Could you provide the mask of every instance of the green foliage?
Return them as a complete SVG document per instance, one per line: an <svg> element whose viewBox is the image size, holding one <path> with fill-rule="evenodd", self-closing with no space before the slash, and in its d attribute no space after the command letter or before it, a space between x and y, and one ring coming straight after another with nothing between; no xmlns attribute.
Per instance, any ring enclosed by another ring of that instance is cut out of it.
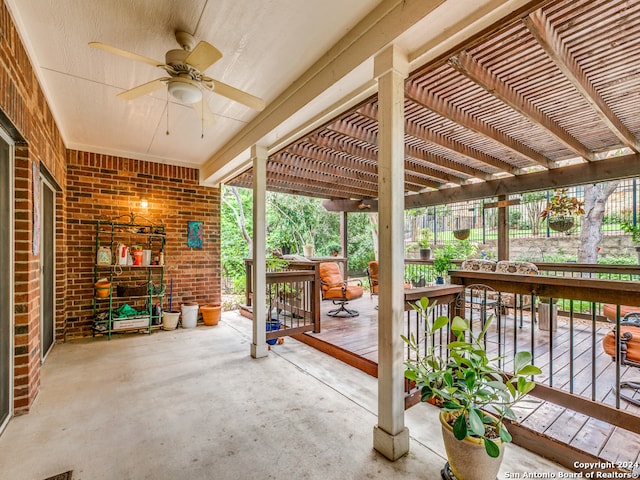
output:
<svg viewBox="0 0 640 480"><path fill-rule="evenodd" d="M502 422L504 418L517 419L511 407L529 393L536 385L529 377L542 373L540 369L532 364L532 355L524 350L516 353L513 359L513 376L507 379L504 374L496 365L500 358L489 358L484 347L484 337L493 319L491 315L479 335L470 329L468 320L456 316L451 322L451 330L457 339L448 344L449 359L437 355L434 341L435 333L450 324L447 316L434 318L433 311L435 304L429 305L428 298L422 298L411 306L424 319L425 333L419 343L413 334L409 338L402 336L412 353L413 358L405 362L405 377L414 382L421 391L421 397L424 402L435 398L454 421L453 427L454 436L460 441L468 436L482 439L487 454L492 457L499 456L500 451L494 440L495 432L503 442L511 442L511 436ZM423 339L428 339L424 354L420 352ZM493 415L487 415L484 411L488 411Z"/></svg>
<svg viewBox="0 0 640 480"><path fill-rule="evenodd" d="M429 248L433 239L433 232L428 228L422 228L424 229L420 229L418 243L421 248Z"/></svg>
<svg viewBox="0 0 640 480"><path fill-rule="evenodd" d="M620 225L621 229L626 233L631 234L632 241L635 243L640 243L640 225L634 225L628 222L622 222Z"/></svg>
<svg viewBox="0 0 640 480"><path fill-rule="evenodd" d="M520 222L522 217L522 213L520 210L510 209L509 212L509 223L510 227L517 228Z"/></svg>
<svg viewBox="0 0 640 480"><path fill-rule="evenodd" d="M340 251L340 221L339 214L326 211L319 199L268 192L266 210L267 251L288 246L293 253L302 253L302 246L306 244L313 245L316 256L331 256L334 250ZM241 202L241 208L231 190L225 186L223 190L224 201L221 206L221 254L223 276L230 279L234 291L242 291L245 286L245 270L244 259L250 256L247 241L242 235L240 213L244 215L247 234L252 238L252 191L247 189L236 189ZM374 259L374 254L371 224L366 213L349 213L349 234L348 243L349 267L351 271L364 272L369 261Z"/></svg>
<svg viewBox="0 0 640 480"><path fill-rule="evenodd" d="M349 264L349 271L355 273L361 273L365 272L369 261L373 261L375 256L372 233L372 226L366 213L349 213L349 235L347 244Z"/></svg>
<svg viewBox="0 0 640 480"><path fill-rule="evenodd" d="M231 280L232 292L238 292L243 291L245 287L245 268L244 259L249 256L249 252L247 243L242 234L239 223L236 216L237 208L236 199L230 196L227 202L221 202L221 255L222 275ZM244 189L238 189L244 214L248 220L246 227L249 235L252 235L252 224L250 221L252 214L252 191Z"/></svg>
<svg viewBox="0 0 640 480"><path fill-rule="evenodd" d="M556 190L547 205L546 209L542 211L540 215L542 218L565 217L571 217L584 214L584 202L579 200L575 197L569 197L566 188Z"/></svg>
<svg viewBox="0 0 640 480"><path fill-rule="evenodd" d="M444 247L436 249L434 253L434 257L433 266L435 272L437 276L442 276L448 272L452 265L451 261L455 258L456 252L455 247L453 243L447 243Z"/></svg>
<svg viewBox="0 0 640 480"><path fill-rule="evenodd" d="M433 267L437 275L441 276L447 272L451 267L451 261L455 259L463 260L474 256L478 250L477 244L472 242L469 240L456 240L447 243L442 247L435 250L434 255Z"/></svg>

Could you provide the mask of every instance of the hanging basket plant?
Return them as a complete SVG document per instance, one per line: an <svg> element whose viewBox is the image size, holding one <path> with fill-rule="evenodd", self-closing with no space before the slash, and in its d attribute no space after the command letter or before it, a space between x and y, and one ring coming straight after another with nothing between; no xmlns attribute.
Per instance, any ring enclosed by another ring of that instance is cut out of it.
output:
<svg viewBox="0 0 640 480"><path fill-rule="evenodd" d="M470 234L470 229L457 229L459 230L454 230L453 233L454 237L459 240L465 240L469 238Z"/></svg>
<svg viewBox="0 0 640 480"><path fill-rule="evenodd" d="M541 212L540 216L548 221L549 228L556 231L565 232L574 227L575 223L575 216L584 214L584 202L579 200L575 197L569 197L567 193L567 189L558 189L554 194L547 205L546 209Z"/></svg>
<svg viewBox="0 0 640 480"><path fill-rule="evenodd" d="M553 217L548 219L549 228L555 231L564 232L568 231L574 227L575 221L573 217L563 217L557 216L559 217Z"/></svg>

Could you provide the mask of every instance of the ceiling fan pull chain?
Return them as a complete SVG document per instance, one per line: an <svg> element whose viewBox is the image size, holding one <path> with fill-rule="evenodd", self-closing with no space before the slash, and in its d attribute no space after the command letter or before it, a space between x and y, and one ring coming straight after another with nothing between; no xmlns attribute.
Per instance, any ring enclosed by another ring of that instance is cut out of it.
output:
<svg viewBox="0 0 640 480"><path fill-rule="evenodd" d="M201 120L201 139L204 139L204 97L201 102L201 116L200 114Z"/></svg>

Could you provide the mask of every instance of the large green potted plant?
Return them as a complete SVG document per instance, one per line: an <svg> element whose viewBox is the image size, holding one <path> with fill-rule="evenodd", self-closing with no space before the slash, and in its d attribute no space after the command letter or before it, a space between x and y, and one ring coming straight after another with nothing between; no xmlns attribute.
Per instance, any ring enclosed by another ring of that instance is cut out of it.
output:
<svg viewBox="0 0 640 480"><path fill-rule="evenodd" d="M433 311L435 303L430 306L428 298L423 298L411 306L424 318L425 334L419 343L413 335L409 338L402 336L412 352L406 366L405 376L421 390L421 401L430 401L441 407L440 419L445 447L448 459L443 475L460 480L495 480L503 457L504 445L512 439L503 422L504 418L517 419L511 407L533 389L535 384L531 379L532 375L540 374L541 370L533 364L530 352L520 351L513 358L513 373L510 377L497 367L499 358L489 358L484 345L484 338L492 320L491 315L479 334L471 331L468 320L456 316L451 322L450 329L456 339L447 345L448 357L438 355L433 339L439 336L434 334L449 325L449 318L444 316L434 318ZM426 338L428 343L425 348L423 343Z"/></svg>

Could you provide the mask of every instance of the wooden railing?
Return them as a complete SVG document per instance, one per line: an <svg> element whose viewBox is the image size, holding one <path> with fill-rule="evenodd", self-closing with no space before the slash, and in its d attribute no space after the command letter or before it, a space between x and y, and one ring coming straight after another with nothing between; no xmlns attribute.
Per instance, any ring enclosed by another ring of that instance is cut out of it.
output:
<svg viewBox="0 0 640 480"><path fill-rule="evenodd" d="M267 340L274 340L279 337L298 334L309 331L320 332L321 328L320 313L320 285L317 262L290 262L278 266L278 271L268 271L266 275L266 290L267 309L265 313L268 332L266 336ZM246 307L250 309L252 305L252 284L253 260L245 260L247 286L246 291Z"/></svg>
<svg viewBox="0 0 640 480"><path fill-rule="evenodd" d="M616 362L602 353L601 338L614 326L619 329L620 317L616 318L612 324L604 323L597 318L596 309L598 304L628 305L640 307L640 282L558 277L539 275L525 275L462 271L450 271L451 283L462 285L467 289L481 286L497 293L498 306L496 310L496 337L500 341L494 347L502 355L506 355L505 370L509 367L508 356L519 350L529 350L534 356L534 360L544 373L540 378L536 378L537 386L532 394L539 398L640 434L640 416L624 409L627 405L621 402L619 388L623 371L631 367L621 366L619 354ZM567 317L558 313L556 331L551 323L546 331L540 328L537 300L540 296L547 297L551 308L555 299L566 299L570 305ZM527 296L529 301L520 303L520 315L515 308L512 316L507 316L505 311L501 311L504 295ZM577 301L591 303L591 319L586 322L574 315L573 304ZM523 314L527 304L530 314Z"/></svg>
<svg viewBox="0 0 640 480"><path fill-rule="evenodd" d="M449 271L453 286L464 287L455 300L438 306L440 313L461 315L470 320L473 329L481 329L490 318L494 320L487 333L485 348L507 374L512 370L514 353L525 350L531 352L535 363L544 373L535 377L536 387L530 394L539 399L536 408L516 407L519 423L508 422L515 443L574 470L580 462L591 462L619 457L609 449L629 448L620 458L637 458L637 437L632 434L640 434L640 409L621 397L622 382L640 382L640 367L622 364L619 343L613 356L604 352L601 340L614 329L619 332L621 325L621 305L640 307L640 282L582 277L589 275L634 278L640 271L637 266L613 266L537 264L541 271L538 275L524 275L455 270ZM579 447L565 440L543 433L539 426L555 426L555 417L549 412L557 412L567 408L566 418L575 418L577 431L586 431ZM422 350L432 345L436 353L446 358L449 335L446 331L428 338L422 337ZM414 385L408 384L407 406L419 401L419 394ZM422 319L413 321L407 314L407 331L420 333ZM610 321L600 314L604 304L610 304L615 313ZM625 389L626 394L639 401L640 393ZM628 446L615 441L614 437L628 439ZM627 466L616 466L611 468L629 473ZM579 422L582 415L593 420Z"/></svg>

